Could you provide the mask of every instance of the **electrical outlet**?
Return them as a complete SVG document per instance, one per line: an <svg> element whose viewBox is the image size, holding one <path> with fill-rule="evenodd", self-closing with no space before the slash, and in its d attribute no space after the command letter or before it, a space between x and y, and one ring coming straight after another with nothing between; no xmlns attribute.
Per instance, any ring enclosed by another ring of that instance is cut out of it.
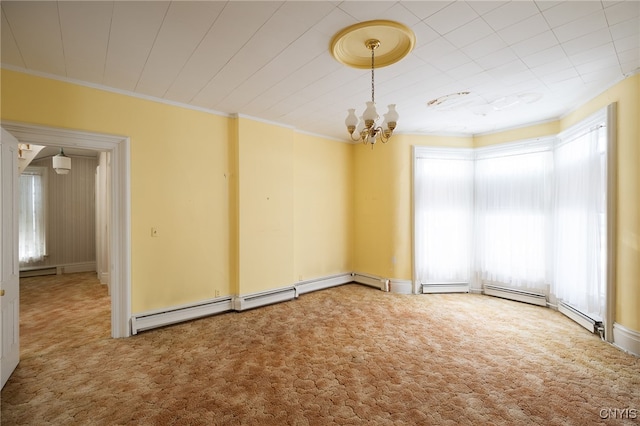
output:
<svg viewBox="0 0 640 426"><path fill-rule="evenodd" d="M151 236L154 237L159 237L159 231L157 227L152 227L151 230Z"/></svg>
<svg viewBox="0 0 640 426"><path fill-rule="evenodd" d="M220 296L220 292L217 288L215 291L215 297L219 297Z"/></svg>

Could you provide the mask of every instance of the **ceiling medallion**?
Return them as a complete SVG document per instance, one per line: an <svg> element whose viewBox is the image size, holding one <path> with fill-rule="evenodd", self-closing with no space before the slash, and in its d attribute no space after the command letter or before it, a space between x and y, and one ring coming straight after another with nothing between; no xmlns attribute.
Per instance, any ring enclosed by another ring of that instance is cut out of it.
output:
<svg viewBox="0 0 640 426"><path fill-rule="evenodd" d="M355 24L345 28L336 34L330 42L330 52L336 60L350 67L361 69L366 69L370 67L371 51L366 44L367 40L374 39L380 42L376 50L376 67L381 68L396 63L412 52L416 40L415 35L411 29L404 25L394 21L384 20L373 20Z"/></svg>
<svg viewBox="0 0 640 426"><path fill-rule="evenodd" d="M375 82L374 75L375 65L382 67L396 63L406 56L413 48L415 44L415 35L408 27L393 21L377 20L359 23L346 28L335 35L331 41L330 50L335 59L344 64L356 68L371 68L371 101L366 103L366 108L360 120L356 116L355 109L349 109L345 124L352 140L370 144L372 148L378 139L385 143L389 140L395 128L399 117L394 104L388 105L389 111L384 116L384 121L381 126L376 123L379 117L375 107Z"/></svg>

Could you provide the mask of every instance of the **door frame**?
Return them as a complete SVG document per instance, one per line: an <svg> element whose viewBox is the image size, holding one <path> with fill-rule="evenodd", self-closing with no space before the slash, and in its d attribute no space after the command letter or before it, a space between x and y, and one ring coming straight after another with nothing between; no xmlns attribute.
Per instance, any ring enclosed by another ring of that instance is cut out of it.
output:
<svg viewBox="0 0 640 426"><path fill-rule="evenodd" d="M131 313L131 248L130 163L130 137L57 128L2 120L1 126L17 138L19 142L41 145L52 145L64 148L73 147L111 153L111 196L112 200L110 212L110 245L111 333L112 338L130 337L131 333L130 323Z"/></svg>

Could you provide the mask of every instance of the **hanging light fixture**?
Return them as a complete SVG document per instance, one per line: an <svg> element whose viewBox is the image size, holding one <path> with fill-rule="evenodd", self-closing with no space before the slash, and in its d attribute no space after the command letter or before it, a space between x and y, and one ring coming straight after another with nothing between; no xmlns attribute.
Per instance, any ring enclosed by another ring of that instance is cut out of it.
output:
<svg viewBox="0 0 640 426"><path fill-rule="evenodd" d="M344 64L355 68L366 69L370 64L371 76L371 101L366 102L366 107L360 119L356 115L355 109L349 109L345 124L352 140L373 146L379 140L386 144L395 130L399 117L394 103L389 105L382 124L378 124L379 117L375 104L375 69L393 64L399 61L412 51L415 41L415 36L411 29L397 22L385 20L375 20L358 23L342 30L335 35L330 44L330 50L335 59Z"/></svg>
<svg viewBox="0 0 640 426"><path fill-rule="evenodd" d="M52 161L53 167L57 174L61 174L64 175L68 174L71 168L71 159L65 155L63 150L61 147L60 153L52 157Z"/></svg>
<svg viewBox="0 0 640 426"><path fill-rule="evenodd" d="M364 127L356 133L356 128L358 124L358 119L355 113L355 109L349 109L345 123L352 140L356 141L360 141L366 144L371 144L372 149L378 138L384 143L388 142L396 126L399 115L395 109L396 105L392 104L388 105L388 112L384 116L384 120L381 126L376 125L379 118L375 105L375 51L380 45L380 41L376 39L369 39L365 41L365 45L371 52L371 101L366 103L366 108L363 113L362 119L360 123Z"/></svg>

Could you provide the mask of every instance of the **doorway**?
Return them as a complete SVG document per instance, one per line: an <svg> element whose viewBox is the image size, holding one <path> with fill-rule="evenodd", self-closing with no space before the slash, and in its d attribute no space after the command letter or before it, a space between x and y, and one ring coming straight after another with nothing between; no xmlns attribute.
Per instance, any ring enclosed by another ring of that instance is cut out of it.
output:
<svg viewBox="0 0 640 426"><path fill-rule="evenodd" d="M2 121L2 127L17 138L19 142L40 145L51 145L63 148L80 148L89 150L109 153L111 158L111 196L109 226L109 271L111 310L111 337L116 338L127 337L131 335L129 320L131 315L130 298L130 157L129 149L130 142L128 137L93 133L20 123Z"/></svg>

